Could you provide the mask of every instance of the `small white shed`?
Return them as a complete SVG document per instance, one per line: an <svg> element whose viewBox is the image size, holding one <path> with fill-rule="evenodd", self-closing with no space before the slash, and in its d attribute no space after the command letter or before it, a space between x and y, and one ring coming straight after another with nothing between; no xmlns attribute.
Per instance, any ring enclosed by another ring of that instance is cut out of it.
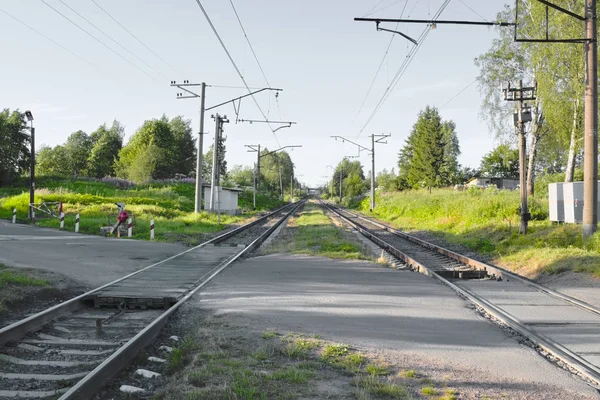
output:
<svg viewBox="0 0 600 400"><path fill-rule="evenodd" d="M214 197L212 204L213 206L211 210L211 185L204 185L204 209L209 212L220 212L225 214L236 215L241 213L238 206L238 194L244 190L232 188L216 187L215 186Z"/></svg>

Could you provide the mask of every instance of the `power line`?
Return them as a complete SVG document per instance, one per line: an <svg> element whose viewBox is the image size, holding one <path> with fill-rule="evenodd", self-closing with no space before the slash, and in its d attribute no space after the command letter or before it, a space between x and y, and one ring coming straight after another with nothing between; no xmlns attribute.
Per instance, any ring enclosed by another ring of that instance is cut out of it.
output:
<svg viewBox="0 0 600 400"><path fill-rule="evenodd" d="M417 45L413 46L392 80L384 92L381 98L360 131L357 137L361 135L364 130L368 125L391 94L397 85L399 81L409 66L431 30L431 26L427 26L423 31L417 40ZM431 20L433 21L437 20L448 5L451 0L446 0L440 7Z"/></svg>
<svg viewBox="0 0 600 400"><path fill-rule="evenodd" d="M458 1L475 14L481 18L485 21L488 22L488 20L476 11L462 0L458 0Z"/></svg>
<svg viewBox="0 0 600 400"><path fill-rule="evenodd" d="M230 3L236 16L236 17L248 44L253 55L255 60L256 61L264 79L268 87L272 87L271 86L267 78L260 62L256 54L247 34L242 23L238 13L234 5L233 0L230 0Z"/></svg>
<svg viewBox="0 0 600 400"><path fill-rule="evenodd" d="M100 69L97 65L85 59L53 39L21 20L1 8L0 11L9 17L36 33L57 46L61 48L70 54L101 72L112 79L115 79L107 74L104 70Z"/></svg>
<svg viewBox="0 0 600 400"><path fill-rule="evenodd" d="M374 11L372 11L365 16L367 16L371 15L377 12L379 12L391 7L402 1L405 1L405 0L398 0L388 5ZM406 0L406 2L408 2L408 0Z"/></svg>
<svg viewBox="0 0 600 400"><path fill-rule="evenodd" d="M264 112L258 103L245 79L241 73L238 67L224 43L203 6L200 0L196 0L196 1L210 26L225 52L236 71L253 100L255 104L259 110L265 121L271 130L277 142L278 146L281 146L276 135Z"/></svg>
<svg viewBox="0 0 600 400"><path fill-rule="evenodd" d="M131 36L149 51L161 61L179 75L181 75L173 66L166 61L158 54L154 51L129 30L115 18L107 11L94 0L90 0L101 10L130 35Z"/></svg>
<svg viewBox="0 0 600 400"><path fill-rule="evenodd" d="M386 0L381 0L373 6L364 16L365 17L371 15L374 10Z"/></svg>
<svg viewBox="0 0 600 400"><path fill-rule="evenodd" d="M123 49L142 63L147 67L163 77L163 78L167 79L167 77L157 70L148 64L143 60L128 49L116 40L106 33L96 25L82 15L70 6L63 0L58 1L68 8L74 13L85 21L105 36L113 42Z"/></svg>
<svg viewBox="0 0 600 400"><path fill-rule="evenodd" d="M267 78L263 68L260 62L252 45L244 27L235 6L232 0L230 0L230 3L240 26L252 53L257 64L266 83L268 88L272 86ZM279 106L278 98L275 93L276 104L278 111L280 119L281 119L281 112ZM270 109L270 96L269 98L269 111Z"/></svg>
<svg viewBox="0 0 600 400"><path fill-rule="evenodd" d="M74 25L89 36L109 50L122 59L152 79L156 79L153 77L126 58L124 57L113 49L108 46L79 25L53 7L44 0L39 0L43 3L72 24Z"/></svg>
<svg viewBox="0 0 600 400"><path fill-rule="evenodd" d="M469 88L479 80L477 78L474 80L462 89L455 95L445 102L445 103L438 107L440 109L444 108L447 105Z"/></svg>
<svg viewBox="0 0 600 400"><path fill-rule="evenodd" d="M392 35L389 42L386 50L382 58L378 68L372 81L362 102L358 112L355 118L359 116L373 87L388 54L394 39L397 36ZM405 10L409 0L406 0L406 2L400 16L401 19ZM399 24L398 22L395 29L398 30Z"/></svg>

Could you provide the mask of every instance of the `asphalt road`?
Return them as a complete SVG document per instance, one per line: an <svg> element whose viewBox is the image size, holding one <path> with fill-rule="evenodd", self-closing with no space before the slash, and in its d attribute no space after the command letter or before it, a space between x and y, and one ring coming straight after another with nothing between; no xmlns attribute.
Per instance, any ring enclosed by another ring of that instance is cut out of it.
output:
<svg viewBox="0 0 600 400"><path fill-rule="evenodd" d="M371 263L354 261L339 261L303 256L271 255L250 259L234 265L213 281L187 308L190 312L195 308L230 314L267 329L321 335L324 339L348 343L360 349L379 354L395 364L422 372L440 382L459 387L465 398L556 399L599 399L598 393L580 379L552 364L528 347L520 344L501 329L476 313L449 289L430 278L416 273L391 270Z"/></svg>
<svg viewBox="0 0 600 400"><path fill-rule="evenodd" d="M183 245L122 239L114 239L43 228L0 221L0 263L15 267L40 269L62 274L88 287L96 287L114 280L186 249Z"/></svg>

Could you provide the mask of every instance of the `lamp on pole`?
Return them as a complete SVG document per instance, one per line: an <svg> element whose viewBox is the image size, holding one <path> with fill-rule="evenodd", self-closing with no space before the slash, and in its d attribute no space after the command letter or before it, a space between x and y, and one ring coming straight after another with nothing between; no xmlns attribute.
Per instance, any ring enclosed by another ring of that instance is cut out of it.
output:
<svg viewBox="0 0 600 400"><path fill-rule="evenodd" d="M33 115L31 111L28 110L24 112L26 118L30 123L31 140L30 161L30 192L29 219L33 222L35 217L34 204L35 178L35 129L33 125Z"/></svg>

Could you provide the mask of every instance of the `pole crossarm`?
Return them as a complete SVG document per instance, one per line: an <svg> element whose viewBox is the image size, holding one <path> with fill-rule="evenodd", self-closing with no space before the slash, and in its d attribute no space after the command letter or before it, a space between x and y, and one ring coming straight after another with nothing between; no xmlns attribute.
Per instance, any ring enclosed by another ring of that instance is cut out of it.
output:
<svg viewBox="0 0 600 400"><path fill-rule="evenodd" d="M555 4L547 0L537 0L538 2L543 4L546 6L545 27L545 38L518 38L518 24L515 24L514 33L514 41L522 43L584 43L596 40L587 37L583 38L554 39L549 37L549 18L548 9L552 8L579 21L583 22L587 21L586 16L582 16ZM519 20L519 0L515 0L515 21ZM592 17L595 19L595 12Z"/></svg>
<svg viewBox="0 0 600 400"><path fill-rule="evenodd" d="M266 156L280 151L286 148L299 148L303 146L301 145L287 145L289 146L284 146L278 149L271 151L267 153L263 154L260 155L260 158L262 158Z"/></svg>
<svg viewBox="0 0 600 400"><path fill-rule="evenodd" d="M385 22L408 23L416 23L427 24L431 26L435 26L439 24L471 25L486 26L515 26L516 24L511 22L495 21L476 21L454 20L434 20L412 19L403 19L381 18L354 18L354 21L363 22L374 22L378 23Z"/></svg>
<svg viewBox="0 0 600 400"><path fill-rule="evenodd" d="M284 90L282 89L275 88L271 88L267 87L269 88L263 88L249 93L232 99L226 101L218 104L211 107L206 108L206 112L213 109L230 103L234 103L234 102L261 92L269 90L279 92Z"/></svg>
<svg viewBox="0 0 600 400"><path fill-rule="evenodd" d="M358 147L360 152L360 150L364 150L370 153L371 153L372 150L365 147L359 144L341 136L335 135L330 137L333 138L337 140L338 138L342 140L342 142L348 142Z"/></svg>

